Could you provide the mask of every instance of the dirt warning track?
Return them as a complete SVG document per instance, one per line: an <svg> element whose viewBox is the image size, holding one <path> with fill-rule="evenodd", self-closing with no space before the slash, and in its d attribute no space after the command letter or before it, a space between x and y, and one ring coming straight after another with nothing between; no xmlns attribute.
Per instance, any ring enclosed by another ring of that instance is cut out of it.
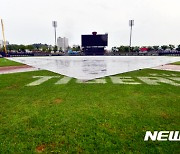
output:
<svg viewBox="0 0 180 154"><path fill-rule="evenodd" d="M0 74L8 74L12 73L25 72L40 70L38 69L27 65L23 65L21 66L10 66L0 67Z"/></svg>
<svg viewBox="0 0 180 154"><path fill-rule="evenodd" d="M153 69L164 70L171 71L175 71L180 72L180 65L176 65L169 64L165 65L164 65L156 67Z"/></svg>

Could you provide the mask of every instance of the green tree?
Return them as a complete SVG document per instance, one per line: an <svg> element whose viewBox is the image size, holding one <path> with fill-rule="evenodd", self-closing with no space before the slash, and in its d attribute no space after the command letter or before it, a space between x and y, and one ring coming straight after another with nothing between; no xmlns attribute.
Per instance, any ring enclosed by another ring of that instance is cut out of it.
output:
<svg viewBox="0 0 180 154"><path fill-rule="evenodd" d="M72 51L80 51L80 46L73 46Z"/></svg>
<svg viewBox="0 0 180 154"><path fill-rule="evenodd" d="M62 51L62 47L59 47L59 51L61 52Z"/></svg>
<svg viewBox="0 0 180 154"><path fill-rule="evenodd" d="M178 51L180 51L180 45L177 45L179 46L175 49Z"/></svg>
<svg viewBox="0 0 180 154"><path fill-rule="evenodd" d="M129 52L130 50L129 46L121 46L117 48L118 50L118 52Z"/></svg>
<svg viewBox="0 0 180 154"><path fill-rule="evenodd" d="M48 48L47 46L42 46L42 51L45 52L49 49Z"/></svg>
<svg viewBox="0 0 180 154"><path fill-rule="evenodd" d="M133 52L139 52L140 48L141 47L136 46L133 48Z"/></svg>
<svg viewBox="0 0 180 154"><path fill-rule="evenodd" d="M13 44L7 46L7 50L11 51L12 50L18 51L19 47L19 45Z"/></svg>
<svg viewBox="0 0 180 154"><path fill-rule="evenodd" d="M19 45L14 44L12 48L14 49L12 50L18 51L19 49Z"/></svg>
<svg viewBox="0 0 180 154"><path fill-rule="evenodd" d="M27 49L31 51L35 49L33 45L27 45L26 48Z"/></svg>
<svg viewBox="0 0 180 154"><path fill-rule="evenodd" d="M153 46L153 48L156 52L159 48L159 46Z"/></svg>
<svg viewBox="0 0 180 154"><path fill-rule="evenodd" d="M169 47L172 51L175 47L174 45L170 44Z"/></svg>
<svg viewBox="0 0 180 154"><path fill-rule="evenodd" d="M119 53L120 52L124 52L124 46L119 46L121 47L117 47Z"/></svg>
<svg viewBox="0 0 180 154"><path fill-rule="evenodd" d="M13 49L12 45L8 45L6 46L8 51L14 50Z"/></svg>
<svg viewBox="0 0 180 154"><path fill-rule="evenodd" d="M54 46L53 50L55 53L58 49L58 47L56 46Z"/></svg>
<svg viewBox="0 0 180 154"><path fill-rule="evenodd" d="M169 46L165 45L164 45L160 47L164 50L168 49Z"/></svg>
<svg viewBox="0 0 180 154"><path fill-rule="evenodd" d="M117 47L112 47L111 51L112 49L112 52L117 52L118 51Z"/></svg>
<svg viewBox="0 0 180 154"><path fill-rule="evenodd" d="M129 46L124 46L124 50L125 52L129 52L130 50Z"/></svg>
<svg viewBox="0 0 180 154"><path fill-rule="evenodd" d="M20 46L19 44L19 50L23 52L25 52L26 48L26 46L21 44Z"/></svg>
<svg viewBox="0 0 180 154"><path fill-rule="evenodd" d="M152 46L148 46L148 51L152 51L153 49L153 47Z"/></svg>
<svg viewBox="0 0 180 154"><path fill-rule="evenodd" d="M51 52L52 51L51 47L48 47L48 52Z"/></svg>

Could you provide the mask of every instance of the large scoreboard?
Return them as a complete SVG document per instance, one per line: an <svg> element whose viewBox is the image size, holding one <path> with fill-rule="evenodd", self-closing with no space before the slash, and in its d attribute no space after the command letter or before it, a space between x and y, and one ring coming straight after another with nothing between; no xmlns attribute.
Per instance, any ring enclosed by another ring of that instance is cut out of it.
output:
<svg viewBox="0 0 180 154"><path fill-rule="evenodd" d="M103 34L105 35L82 35L81 41L82 39L82 45L83 47L92 46L105 46L103 47L108 46L108 34Z"/></svg>

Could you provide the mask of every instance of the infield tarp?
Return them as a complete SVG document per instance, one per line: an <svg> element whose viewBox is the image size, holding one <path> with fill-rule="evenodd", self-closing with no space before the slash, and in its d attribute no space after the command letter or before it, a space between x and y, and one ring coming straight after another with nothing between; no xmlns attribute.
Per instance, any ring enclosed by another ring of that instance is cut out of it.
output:
<svg viewBox="0 0 180 154"><path fill-rule="evenodd" d="M22 63L38 68L54 72L63 75L70 77L76 78L82 80L90 80L107 76L115 75L118 74L132 71L147 68L151 68L166 64L175 62L180 61L180 57L171 57L149 56L71 56L63 56L59 57L19 57L7 58L9 59L18 62Z"/></svg>

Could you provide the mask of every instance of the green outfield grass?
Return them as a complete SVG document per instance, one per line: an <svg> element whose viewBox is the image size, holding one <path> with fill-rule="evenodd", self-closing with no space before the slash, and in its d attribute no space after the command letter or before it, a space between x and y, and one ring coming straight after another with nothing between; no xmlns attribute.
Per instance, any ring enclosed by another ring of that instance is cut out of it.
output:
<svg viewBox="0 0 180 154"><path fill-rule="evenodd" d="M107 76L106 80L107 84L94 84L76 83L74 78L68 84L62 85L54 85L59 80L54 78L38 86L27 87L26 85L36 80L31 76L46 76L53 75L57 76L57 74L46 71L37 71L35 72L20 73L5 75L0 75L0 153L30 153L43 152L48 153L52 152L57 153L134 153L180 153L179 142L174 142L164 141L166 142L152 141L144 142L145 131L161 131L172 130L177 131L180 127L180 87L162 83L162 84L155 86L145 84L137 85L114 85ZM123 74L118 76L129 76L133 77L142 76L148 76L153 73L160 74L173 74L169 71L162 71L147 69ZM178 72L173 72L176 76L180 76Z"/></svg>
<svg viewBox="0 0 180 154"><path fill-rule="evenodd" d="M180 65L180 61L178 62L172 63L175 65Z"/></svg>
<svg viewBox="0 0 180 154"><path fill-rule="evenodd" d="M0 58L0 67L9 66L19 66L23 65L23 64L9 60L4 58Z"/></svg>

